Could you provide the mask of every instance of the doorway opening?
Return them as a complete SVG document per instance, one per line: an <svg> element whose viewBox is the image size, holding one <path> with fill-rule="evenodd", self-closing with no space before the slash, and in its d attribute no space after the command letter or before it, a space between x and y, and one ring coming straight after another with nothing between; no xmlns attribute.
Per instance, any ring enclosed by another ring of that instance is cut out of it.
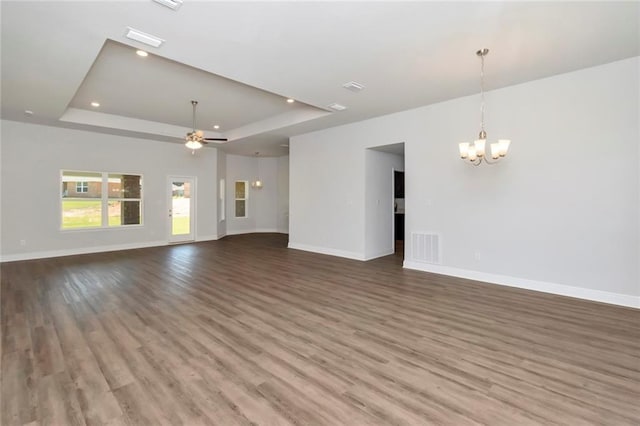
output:
<svg viewBox="0 0 640 426"><path fill-rule="evenodd" d="M394 170L393 178L394 196L394 253L398 255L403 255L404 251L405 231L405 171Z"/></svg>
<svg viewBox="0 0 640 426"><path fill-rule="evenodd" d="M405 202L404 193L405 184L404 175L405 169L404 142L374 147L365 150L365 258L370 259L393 254L397 254L401 263L404 253Z"/></svg>
<svg viewBox="0 0 640 426"><path fill-rule="evenodd" d="M169 206L168 213L169 225L168 223L169 232L168 239L170 243L177 243L190 242L195 240L195 178L189 177L178 177L172 176L168 178L168 192L169 198L168 202Z"/></svg>

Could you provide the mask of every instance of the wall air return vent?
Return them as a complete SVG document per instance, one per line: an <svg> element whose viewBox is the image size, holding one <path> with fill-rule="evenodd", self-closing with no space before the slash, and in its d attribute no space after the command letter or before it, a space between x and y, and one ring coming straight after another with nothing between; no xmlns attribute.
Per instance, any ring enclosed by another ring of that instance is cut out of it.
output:
<svg viewBox="0 0 640 426"><path fill-rule="evenodd" d="M433 233L411 233L411 254L412 260L433 264L441 264L441 258L440 235Z"/></svg>

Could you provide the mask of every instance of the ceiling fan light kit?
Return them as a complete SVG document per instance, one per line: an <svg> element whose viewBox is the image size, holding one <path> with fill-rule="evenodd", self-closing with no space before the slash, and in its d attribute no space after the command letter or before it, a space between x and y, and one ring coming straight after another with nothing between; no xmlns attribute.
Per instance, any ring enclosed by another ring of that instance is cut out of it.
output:
<svg viewBox="0 0 640 426"><path fill-rule="evenodd" d="M225 138L205 138L203 130L196 130L196 108L199 101L193 100L191 101L192 107L192 131L187 133L185 137L185 145L188 149L192 150L192 155L197 150L203 147L203 145L207 143L207 141L218 141L225 142L228 140Z"/></svg>
<svg viewBox="0 0 640 426"><path fill-rule="evenodd" d="M202 143L196 140L187 140L187 142L185 144L186 147L192 150L196 150L202 148Z"/></svg>
<svg viewBox="0 0 640 426"><path fill-rule="evenodd" d="M501 139L496 142L490 144L490 151L491 161L486 153L486 143L487 135L484 129L484 60L490 49L484 48L477 51L476 54L481 60L481 71L480 75L481 85L481 108L480 106L481 129L479 133L478 139L471 143L465 142L459 144L459 151L461 159L466 161L470 164L477 166L484 162L487 164L494 164L506 156L510 145L510 140L505 139Z"/></svg>

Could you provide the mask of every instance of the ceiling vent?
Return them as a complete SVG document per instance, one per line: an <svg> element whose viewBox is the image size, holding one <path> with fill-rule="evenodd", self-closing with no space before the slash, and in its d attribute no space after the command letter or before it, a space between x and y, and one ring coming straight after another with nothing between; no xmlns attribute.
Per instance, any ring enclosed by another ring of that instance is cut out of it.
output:
<svg viewBox="0 0 640 426"><path fill-rule="evenodd" d="M149 45L153 47L159 47L166 41L157 37L129 27L127 27L126 37L133 40Z"/></svg>
<svg viewBox="0 0 640 426"><path fill-rule="evenodd" d="M358 92L362 91L365 87L365 86L361 84L354 81L350 81L352 82L344 83L342 87L353 92Z"/></svg>
<svg viewBox="0 0 640 426"><path fill-rule="evenodd" d="M162 5L167 7L173 10L176 10L182 5L183 1L181 0L152 0L155 2Z"/></svg>
<svg viewBox="0 0 640 426"><path fill-rule="evenodd" d="M347 107L343 105L337 103L333 103L327 106L329 108L335 111L342 111L346 109L347 109Z"/></svg>

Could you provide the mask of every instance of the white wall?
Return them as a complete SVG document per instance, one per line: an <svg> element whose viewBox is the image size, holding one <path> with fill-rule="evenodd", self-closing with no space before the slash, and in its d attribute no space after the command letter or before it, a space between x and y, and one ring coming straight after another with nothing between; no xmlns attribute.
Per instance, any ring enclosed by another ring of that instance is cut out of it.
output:
<svg viewBox="0 0 640 426"><path fill-rule="evenodd" d="M364 248L365 156L363 150L369 141L353 130L362 124L350 125L290 138L290 198L289 247L359 259L365 259ZM372 145L382 145L399 141L387 139L386 143L375 143Z"/></svg>
<svg viewBox="0 0 640 426"><path fill-rule="evenodd" d="M3 260L10 260L134 247L166 244L168 237L168 198L167 175L192 176L197 179L196 240L216 239L218 233L216 207L217 188L216 177L217 149L204 148L194 155L182 145L102 134L84 131L29 124L3 120L0 145L2 186L1 195L1 255ZM144 198L143 213L143 226L92 230L60 230L60 173L62 169L69 170L119 172L142 174Z"/></svg>
<svg viewBox="0 0 640 426"><path fill-rule="evenodd" d="M489 139L512 138L511 152L504 163L493 166L470 167L457 158L457 142L473 140L477 132L479 96L475 95L362 122L293 137L290 142L290 247L365 259L365 148L405 141L406 232L437 231L442 237L442 265L432 265L414 261L409 243L406 248L404 264L408 267L615 303L640 306L639 235L639 116L638 57L493 91L486 94L486 127Z"/></svg>
<svg viewBox="0 0 640 426"><path fill-rule="evenodd" d="M394 170L404 170L404 160L403 156L366 149L365 156L366 179L365 184L365 259L370 259L394 253L395 249L394 232L394 198L393 175Z"/></svg>

